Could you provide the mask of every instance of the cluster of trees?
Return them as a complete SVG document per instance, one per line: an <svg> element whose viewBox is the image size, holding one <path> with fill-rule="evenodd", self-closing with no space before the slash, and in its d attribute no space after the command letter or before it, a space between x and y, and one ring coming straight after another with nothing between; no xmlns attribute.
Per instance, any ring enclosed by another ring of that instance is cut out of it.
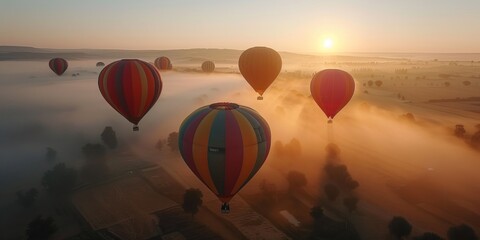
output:
<svg viewBox="0 0 480 240"><path fill-rule="evenodd" d="M24 193L23 191L17 191L16 193L17 199L17 203L26 208L27 208L33 205L35 201L38 196L38 192L36 188L32 188L30 189Z"/></svg>
<svg viewBox="0 0 480 240"><path fill-rule="evenodd" d="M159 139L155 145L156 148L161 151L166 144L172 152L179 152L178 143L179 132L171 132L168 136L166 140L162 139Z"/></svg>
<svg viewBox="0 0 480 240"><path fill-rule="evenodd" d="M403 101L405 100L405 96L400 93L398 93L397 96L397 98Z"/></svg>
<svg viewBox="0 0 480 240"><path fill-rule="evenodd" d="M285 144L280 141L276 141L274 144L273 148L273 152L276 156L280 157L281 156L287 158L298 158L302 153L302 149L301 144L299 140L295 138L291 138L290 142L286 143Z"/></svg>
<svg viewBox="0 0 480 240"><path fill-rule="evenodd" d="M342 195L342 191L346 195L343 199L343 203L349 212L353 212L356 208L359 200L358 198L354 196L353 191L359 187L359 182L354 179L348 171L346 165L333 163L333 161L328 162L323 170L325 170L328 182L324 186L323 191L326 195L328 200L334 202ZM338 159L341 151L337 145L333 144L329 144L326 149L327 153L327 157L329 160Z"/></svg>
<svg viewBox="0 0 480 240"><path fill-rule="evenodd" d="M408 73L408 69L406 68L402 68L400 69L395 69L395 74L407 74Z"/></svg>
<svg viewBox="0 0 480 240"><path fill-rule="evenodd" d="M27 239L32 240L43 240L47 239L54 234L57 230L58 229L52 217L43 218L41 215L39 215L31 221L28 225L26 231Z"/></svg>
<svg viewBox="0 0 480 240"><path fill-rule="evenodd" d="M400 216L393 217L388 226L390 234L398 239L404 239L411 235L412 229L412 225L404 218ZM463 224L457 226L453 226L448 229L447 234L448 240L478 240L478 237L475 232L474 229L467 225ZM414 240L445 240L436 233L426 232L421 235L413 237Z"/></svg>
<svg viewBox="0 0 480 240"><path fill-rule="evenodd" d="M470 135L467 132L462 124L456 124L455 127L454 132L453 132L455 136L464 140L472 147L475 149L480 150L480 124L475 125L476 131L474 134Z"/></svg>
<svg viewBox="0 0 480 240"><path fill-rule="evenodd" d="M415 118L413 114L408 112L409 113L401 114L399 117L400 120L403 120L411 122L415 122Z"/></svg>
<svg viewBox="0 0 480 240"><path fill-rule="evenodd" d="M193 218L193 216L199 211L199 209L203 202L202 198L203 196L202 192L198 189L190 188L185 191L182 206L183 210L187 213L191 214Z"/></svg>

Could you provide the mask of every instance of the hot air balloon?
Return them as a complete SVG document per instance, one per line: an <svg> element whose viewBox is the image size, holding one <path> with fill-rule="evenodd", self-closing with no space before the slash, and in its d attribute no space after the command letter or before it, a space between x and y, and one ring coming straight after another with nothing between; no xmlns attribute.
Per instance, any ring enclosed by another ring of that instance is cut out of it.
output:
<svg viewBox="0 0 480 240"><path fill-rule="evenodd" d="M112 107L134 125L133 131L138 131L138 123L149 110L153 107L160 95L162 88L162 82L159 74L155 67L148 63L137 59L123 59L112 63L108 65L101 71L98 79L98 83L101 94Z"/></svg>
<svg viewBox="0 0 480 240"><path fill-rule="evenodd" d="M65 72L68 67L68 63L65 59L61 58L54 58L49 61L49 66L51 70L59 76L60 76Z"/></svg>
<svg viewBox="0 0 480 240"><path fill-rule="evenodd" d="M214 71L215 67L215 66L214 62L210 61L207 61L203 62L201 67L204 72L210 73Z"/></svg>
<svg viewBox="0 0 480 240"><path fill-rule="evenodd" d="M102 62L97 62L96 65L96 67L102 67L106 65Z"/></svg>
<svg viewBox="0 0 480 240"><path fill-rule="evenodd" d="M256 98L260 100L264 98L262 96L265 91L272 83L276 78L280 72L282 65L282 60L279 54L274 50L270 48L264 47L254 47L246 50L242 53L239 59L238 63L240 71L243 76L247 81L260 96Z"/></svg>
<svg viewBox="0 0 480 240"><path fill-rule="evenodd" d="M349 102L353 95L355 88L355 83L352 76L347 72L337 69L326 69L315 74L311 80L310 89L312 96L317 104L329 119L329 123L331 123L336 114Z"/></svg>
<svg viewBox="0 0 480 240"><path fill-rule="evenodd" d="M163 56L156 59L155 58L154 65L158 68L156 69L163 70L168 70L172 69L171 63L169 59L169 58Z"/></svg>
<svg viewBox="0 0 480 240"><path fill-rule="evenodd" d="M229 212L229 201L258 171L263 164L269 152L271 141L270 129L266 121L253 109L233 103L215 103L197 109L184 120L179 129L179 149L184 160L191 170L223 203L221 209L223 213Z"/></svg>

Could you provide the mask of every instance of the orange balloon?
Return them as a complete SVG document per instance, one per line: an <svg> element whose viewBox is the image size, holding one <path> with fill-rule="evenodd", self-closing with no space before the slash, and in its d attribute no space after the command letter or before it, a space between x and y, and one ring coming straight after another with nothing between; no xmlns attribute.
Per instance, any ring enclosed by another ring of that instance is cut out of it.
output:
<svg viewBox="0 0 480 240"><path fill-rule="evenodd" d="M276 78L280 72L282 65L282 60L278 52L270 48L264 47L254 47L246 50L242 53L239 59L238 65L241 73L246 80L252 87L260 96L258 99L262 99L261 95L262 96L265 91L273 82Z"/></svg>

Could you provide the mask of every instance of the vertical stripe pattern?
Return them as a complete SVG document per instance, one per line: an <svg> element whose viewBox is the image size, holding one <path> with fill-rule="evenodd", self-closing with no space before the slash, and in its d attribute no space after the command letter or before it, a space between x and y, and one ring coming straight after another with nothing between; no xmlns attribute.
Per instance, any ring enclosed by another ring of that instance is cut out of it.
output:
<svg viewBox="0 0 480 240"><path fill-rule="evenodd" d="M348 73L344 71L336 69L326 69L315 74L311 81L310 89L312 96L317 104L321 108L328 118L334 118L337 113L349 102L352 97L355 90L355 83L352 76Z"/></svg>
<svg viewBox="0 0 480 240"><path fill-rule="evenodd" d="M129 121L134 124L138 124L145 114L151 109L158 99L161 93L162 87L162 83L161 78L155 67L150 64L140 60L132 59L124 59L112 63L106 66L99 74L98 83L99 89L102 95L105 99L112 107Z"/></svg>
<svg viewBox="0 0 480 240"><path fill-rule="evenodd" d="M170 70L172 69L172 65L170 59L164 56L163 56L155 59L154 63L155 67L159 70Z"/></svg>
<svg viewBox="0 0 480 240"><path fill-rule="evenodd" d="M206 61L204 62L203 62L201 67L203 71L209 73L214 71L215 69L215 64L211 61Z"/></svg>
<svg viewBox="0 0 480 240"><path fill-rule="evenodd" d="M228 202L255 174L263 164L269 153L271 137L269 125L257 112L250 108L232 103L215 103L196 110L185 119L179 128L179 147L182 157L192 172L224 202Z"/></svg>
<svg viewBox="0 0 480 240"><path fill-rule="evenodd" d="M63 74L66 70L68 67L68 63L65 59L61 58L54 58L49 61L49 66L51 70L59 76Z"/></svg>

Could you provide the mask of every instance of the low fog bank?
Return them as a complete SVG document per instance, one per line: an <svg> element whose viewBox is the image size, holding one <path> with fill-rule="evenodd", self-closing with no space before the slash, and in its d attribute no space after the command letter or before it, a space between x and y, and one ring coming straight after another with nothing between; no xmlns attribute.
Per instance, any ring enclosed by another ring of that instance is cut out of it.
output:
<svg viewBox="0 0 480 240"><path fill-rule="evenodd" d="M168 169L168 162L159 160L163 155L156 153L155 146L158 140L165 140L171 132L175 132L184 118L199 107L215 102L228 101L251 107L259 112L270 124L272 135L272 149L264 166L241 193L246 194L260 191L259 187L263 180L277 184L278 189L288 189L287 177L292 170L305 175L307 180L306 191L315 199L325 198L323 188L327 180L325 169L326 163L345 165L351 175L360 185L353 193L359 199L358 212L352 214L352 220L362 232L373 219L380 219L382 225L396 215L402 215L409 219L418 231L435 231L443 234L448 227L463 222L474 225L480 217L480 185L480 177L477 173L480 168L479 153L462 140L453 136L454 124L458 118L447 112L392 100L392 92L385 96L373 96L362 93L357 80L357 90L352 100L337 116L332 124L328 124L323 113L310 96L309 87L311 73L283 71L277 81L265 92L263 101L257 101L255 93L239 74L228 73L214 74L175 72L162 72L163 90L157 103L139 124L140 132L132 132L132 125L106 103L98 90L97 79L100 68L96 68L93 61L72 61L71 66L63 76L55 76L43 62L4 62L0 64L0 115L5 116L0 119L0 195L2 208L14 199L16 191L34 186L40 188L40 177L57 162L64 162L69 166L80 169L85 161L80 149L87 143L101 143L99 136L105 126L112 126L121 144L135 149L140 157L158 162ZM52 147L59 153L56 162L52 163L45 160L46 147ZM332 142L338 147L339 153L333 160L326 147ZM471 119L466 127L473 132L475 119ZM448 199L448 201L434 201L437 199ZM373 216L366 220L364 216Z"/></svg>

